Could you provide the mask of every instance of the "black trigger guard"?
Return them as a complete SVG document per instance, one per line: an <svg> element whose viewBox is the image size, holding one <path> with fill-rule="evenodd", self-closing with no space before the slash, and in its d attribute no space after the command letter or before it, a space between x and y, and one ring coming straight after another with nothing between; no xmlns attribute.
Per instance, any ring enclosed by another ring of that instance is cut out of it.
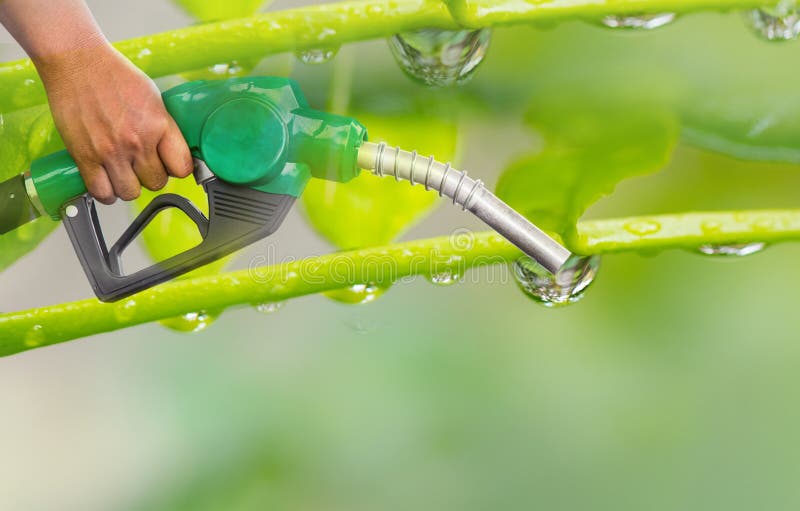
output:
<svg viewBox="0 0 800 511"><path fill-rule="evenodd" d="M192 203L183 197L175 196L164 199L154 199L137 217L110 250L106 246L93 199L87 195L80 196L64 204L61 209L61 217L76 253L95 293L101 301L110 302L116 301L195 269L232 253L273 233L280 226L295 200L294 196L263 192L247 187L232 185L212 177L203 183L209 202L209 216L207 220ZM160 210L170 207L180 208L195 222L204 240L200 244L188 250L128 275L122 273L119 262L120 255Z"/></svg>
<svg viewBox="0 0 800 511"><path fill-rule="evenodd" d="M151 221L163 210L173 208L180 209L195 223L202 238L207 236L209 221L196 205L184 197L173 193L167 193L157 196L146 206L123 233L114 245L108 251L108 259L111 270L118 274L122 274L121 257L123 252Z"/></svg>

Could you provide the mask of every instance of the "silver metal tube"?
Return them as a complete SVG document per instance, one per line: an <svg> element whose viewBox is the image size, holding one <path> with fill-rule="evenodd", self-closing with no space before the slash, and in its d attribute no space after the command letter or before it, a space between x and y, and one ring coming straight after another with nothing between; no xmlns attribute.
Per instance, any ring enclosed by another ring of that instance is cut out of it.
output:
<svg viewBox="0 0 800 511"><path fill-rule="evenodd" d="M388 147L385 143L378 144L367 142L360 148L358 161L361 168L371 171L380 176L388 175L422 185L427 189L438 191L440 195L450 198L454 204L461 205L463 209L470 211L505 238L552 273L556 273L564 264L571 255L569 251L485 188L481 181L470 178L465 171L457 170L430 157L421 157L415 152L404 151L396 147Z"/></svg>

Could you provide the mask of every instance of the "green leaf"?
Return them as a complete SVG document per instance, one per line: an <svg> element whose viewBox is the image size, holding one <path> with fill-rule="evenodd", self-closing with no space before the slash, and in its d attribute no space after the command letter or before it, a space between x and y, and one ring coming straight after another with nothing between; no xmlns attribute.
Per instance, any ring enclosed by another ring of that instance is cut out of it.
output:
<svg viewBox="0 0 800 511"><path fill-rule="evenodd" d="M439 196L418 185L413 187L407 182L397 182L391 177L378 177L363 171L358 178L344 184L314 179L308 184L301 200L309 220L317 231L340 249L356 248L388 243L428 213L438 202ZM377 141L382 140L391 145L398 145L407 150L417 149L421 154L433 154L436 158L445 160L453 158L456 150L457 132L456 125L447 121L415 115L379 117L365 114L356 114L357 118L368 128L371 140Z"/></svg>
<svg viewBox="0 0 800 511"><path fill-rule="evenodd" d="M796 91L800 68L789 64L796 58L797 45L765 42L754 35L743 23L739 12L725 14L714 12L681 17L669 26L653 31L629 32L604 28L585 23L563 23L554 30L536 30L523 26L495 31L490 53L471 85L495 107L514 108L518 103L540 92L565 86L588 95L624 89L635 97L673 108L680 119L686 142L739 158L791 162L800 162L800 97Z"/></svg>
<svg viewBox="0 0 800 511"><path fill-rule="evenodd" d="M6 180L29 169L31 160L63 148L47 106L39 106L0 115L0 180ZM46 217L38 219L15 230L0 236L0 271L5 269L37 246L57 227L57 223Z"/></svg>
<svg viewBox="0 0 800 511"><path fill-rule="evenodd" d="M666 166L678 138L678 123L674 116L664 109L645 103L631 103L621 99L613 100L605 96L602 101L559 93L539 95L529 111L527 122L545 138L543 148L537 153L526 156L511 164L501 177L497 186L497 194L513 207L543 228L560 234L567 240L574 238L577 221L586 208L602 196L611 193L618 182L630 177L654 172Z"/></svg>
<svg viewBox="0 0 800 511"><path fill-rule="evenodd" d="M181 7L200 21L207 22L246 17L252 15L262 7L272 2L261 0L229 0L225 1L213 0L173 0Z"/></svg>
<svg viewBox="0 0 800 511"><path fill-rule="evenodd" d="M744 159L765 160L800 163L800 96L793 90L781 92L771 88L747 89L729 96L713 94L710 90L706 102L695 104L683 114L683 134L687 141L695 145Z"/></svg>

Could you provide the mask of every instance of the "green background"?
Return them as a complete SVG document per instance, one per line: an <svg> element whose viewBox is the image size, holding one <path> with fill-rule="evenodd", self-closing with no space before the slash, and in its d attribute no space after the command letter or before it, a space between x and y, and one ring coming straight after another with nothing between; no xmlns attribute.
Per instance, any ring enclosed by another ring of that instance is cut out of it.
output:
<svg viewBox="0 0 800 511"><path fill-rule="evenodd" d="M612 509L796 509L800 504L797 396L800 387L796 268L800 247L787 243L742 260L715 260L677 250L650 257L629 254L604 257L597 280L582 302L561 310L545 310L523 296L504 267L467 273L465 282L441 288L422 280L398 284L373 303L352 307L318 296L293 300L269 316L247 308L228 311L204 332L183 335L153 324L0 359L0 509L175 510ZM789 165L744 163L682 146L664 173L630 180L588 212L597 217L699 208L792 207L800 180ZM90 292L61 228L32 253L0 275L0 310L13 310L88 296ZM797 76L798 45L768 45L751 37L733 13L703 33L709 18L691 17L666 28L708 40L683 72L743 75L748 94L765 64L753 57L774 50L787 68L773 69L778 76ZM522 123L522 106L516 114L460 120L459 162L493 185L502 169L537 143ZM660 35L611 34L575 23L545 32L526 27L499 36L470 90L478 96L500 69L492 64L513 43L552 55L635 45L658 44ZM90 2L112 40L182 26L191 21L165 2L118 3ZM276 260L332 251L296 210L275 238L256 245L235 263L242 268L257 255ZM403 235L407 240L481 226L455 208L444 207ZM702 61L718 37L737 41L726 63ZM330 68L294 69L318 105L325 92L313 79ZM594 78L578 63L563 68L578 81ZM121 230L128 216L118 208L110 213L110 228ZM386 47L371 42L362 51L389 58ZM386 81L407 84L398 69L387 66ZM640 61L660 67L642 45ZM776 84L776 90L796 90L796 82ZM690 44L661 52L690 52ZM356 82L356 90L377 86ZM677 72L666 63L660 72ZM781 96L797 102L798 93Z"/></svg>

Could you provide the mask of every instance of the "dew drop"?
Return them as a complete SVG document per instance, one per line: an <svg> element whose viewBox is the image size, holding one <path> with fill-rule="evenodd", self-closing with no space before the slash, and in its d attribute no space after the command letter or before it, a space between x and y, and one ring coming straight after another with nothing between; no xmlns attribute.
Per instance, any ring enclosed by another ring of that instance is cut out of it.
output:
<svg viewBox="0 0 800 511"><path fill-rule="evenodd" d="M661 224L655 220L639 219L628 222L623 225L623 228L630 233L639 236L645 236L657 233L661 228Z"/></svg>
<svg viewBox="0 0 800 511"><path fill-rule="evenodd" d="M455 284L459 282L461 278L461 274L456 270L447 270L430 275L428 278L431 283L440 286L449 286Z"/></svg>
<svg viewBox="0 0 800 511"><path fill-rule="evenodd" d="M351 304L366 304L374 301L388 290L389 286L382 286L373 282L363 284L359 284L343 289L329 291L324 294L331 299L342 303Z"/></svg>
<svg viewBox="0 0 800 511"><path fill-rule="evenodd" d="M600 257L596 256L572 256L556 274L552 274L534 260L526 256L519 259L513 264L514 275L520 288L533 300L547 307L558 307L576 302L582 298L585 291L595 278L599 267Z"/></svg>
<svg viewBox="0 0 800 511"><path fill-rule="evenodd" d="M783 0L773 7L764 7L748 11L744 13L745 17L747 23L757 35L768 41L784 41L796 39L800 33L800 11L795 0Z"/></svg>
<svg viewBox="0 0 800 511"><path fill-rule="evenodd" d="M135 314L137 305L136 301L132 299L119 303L114 306L114 315L117 321L122 322L126 322L132 319Z"/></svg>
<svg viewBox="0 0 800 511"><path fill-rule="evenodd" d="M327 62L334 58L338 51L338 47L329 47L325 48L320 48L298 51L295 56L304 64L322 64Z"/></svg>
<svg viewBox="0 0 800 511"><path fill-rule="evenodd" d="M32 327L26 334L24 338L24 345L29 348L34 348L42 345L45 341L45 334L43 326L37 324Z"/></svg>
<svg viewBox="0 0 800 511"><path fill-rule="evenodd" d="M602 25L610 28L621 29L631 29L650 30L662 27L674 21L676 17L676 13L665 13L646 14L626 15L611 15L603 17L601 20Z"/></svg>
<svg viewBox="0 0 800 511"><path fill-rule="evenodd" d="M27 224L17 228L14 232L17 238L21 242L28 242L32 240L36 234L36 229L34 224Z"/></svg>
<svg viewBox="0 0 800 511"><path fill-rule="evenodd" d="M461 84L469 80L474 71L484 58L491 38L491 29L450 31L438 29L424 29L416 31L398 34L389 39L389 46L396 60L407 75L423 84L440 87Z"/></svg>
<svg viewBox="0 0 800 511"><path fill-rule="evenodd" d="M773 219L767 218L762 218L755 220L752 224L753 229L757 231L769 231L774 229L774 223Z"/></svg>
<svg viewBox="0 0 800 511"><path fill-rule="evenodd" d="M174 331L190 333L199 332L204 330L210 326L218 317L206 311L200 311L198 312L190 312L177 317L162 320L161 324Z"/></svg>
<svg viewBox="0 0 800 511"><path fill-rule="evenodd" d="M279 302L268 302L262 303L255 305L256 311L263 314L272 314L277 312L284 307L286 302L283 301Z"/></svg>
<svg viewBox="0 0 800 511"><path fill-rule="evenodd" d="M233 61L226 63L219 63L203 69L181 73L181 76L190 81L197 80L228 78L243 76L247 75L251 70L253 66L243 64L238 61Z"/></svg>
<svg viewBox="0 0 800 511"><path fill-rule="evenodd" d="M751 255L760 252L766 247L766 244L762 242L752 242L754 243L731 244L707 244L699 246L697 249L701 254L712 256L735 257L741 257Z"/></svg>
<svg viewBox="0 0 800 511"><path fill-rule="evenodd" d="M723 226L720 222L711 220L707 220L702 222L700 226L701 230L706 234L712 234L717 233L721 231Z"/></svg>
<svg viewBox="0 0 800 511"><path fill-rule="evenodd" d="M232 62L213 65L209 69L210 72L218 76L239 76L243 72L243 68L239 65L237 61L232 61Z"/></svg>
<svg viewBox="0 0 800 511"><path fill-rule="evenodd" d="M152 51L148 48L144 48L137 53L135 63L140 67L145 67L149 64L152 59Z"/></svg>

